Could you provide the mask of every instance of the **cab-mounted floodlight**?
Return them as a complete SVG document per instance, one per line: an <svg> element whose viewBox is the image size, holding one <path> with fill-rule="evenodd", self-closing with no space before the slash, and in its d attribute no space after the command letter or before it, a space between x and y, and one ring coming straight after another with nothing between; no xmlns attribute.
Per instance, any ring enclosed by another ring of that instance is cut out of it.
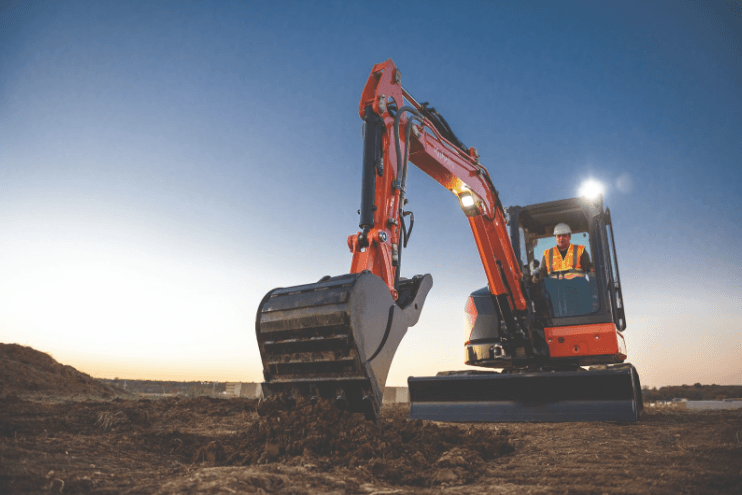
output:
<svg viewBox="0 0 742 495"><path fill-rule="evenodd" d="M604 192L604 188L603 184L593 179L588 179L582 183L577 194L581 197L589 201L593 201L598 199Z"/></svg>

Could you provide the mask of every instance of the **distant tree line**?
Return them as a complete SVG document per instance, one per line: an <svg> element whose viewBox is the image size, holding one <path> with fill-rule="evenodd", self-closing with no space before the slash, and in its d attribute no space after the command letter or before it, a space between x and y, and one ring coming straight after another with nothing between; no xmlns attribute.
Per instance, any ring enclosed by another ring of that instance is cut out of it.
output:
<svg viewBox="0 0 742 495"><path fill-rule="evenodd" d="M136 380L115 378L113 379L98 379L102 382L123 389L128 392L138 394L182 395L191 397L207 395L208 396L215 396L222 395L226 390L226 382L191 381L189 382L167 381L147 380Z"/></svg>
<svg viewBox="0 0 742 495"><path fill-rule="evenodd" d="M704 385L697 383L693 385L669 386L658 388L652 388L644 387L642 391L644 402L670 401L674 399L701 400L719 400L735 398L742 398L742 386Z"/></svg>

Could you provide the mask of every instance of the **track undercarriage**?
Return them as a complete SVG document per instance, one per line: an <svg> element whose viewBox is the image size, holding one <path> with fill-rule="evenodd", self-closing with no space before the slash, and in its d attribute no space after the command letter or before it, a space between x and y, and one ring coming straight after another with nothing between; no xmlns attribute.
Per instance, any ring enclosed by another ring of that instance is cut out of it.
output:
<svg viewBox="0 0 742 495"><path fill-rule="evenodd" d="M461 372L440 374L434 377L409 377L408 382L411 406L409 418L459 422L510 422L637 421L643 409L639 376L631 364L594 370L538 372L528 371L506 373L486 372Z"/></svg>

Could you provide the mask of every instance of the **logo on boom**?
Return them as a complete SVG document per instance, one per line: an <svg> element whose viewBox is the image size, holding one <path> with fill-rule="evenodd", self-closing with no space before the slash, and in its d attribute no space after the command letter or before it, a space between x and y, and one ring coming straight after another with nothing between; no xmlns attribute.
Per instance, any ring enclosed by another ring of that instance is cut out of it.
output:
<svg viewBox="0 0 742 495"><path fill-rule="evenodd" d="M440 148L434 147L434 152L438 159L448 165L453 165L453 163L451 159L443 153L444 152L439 149Z"/></svg>

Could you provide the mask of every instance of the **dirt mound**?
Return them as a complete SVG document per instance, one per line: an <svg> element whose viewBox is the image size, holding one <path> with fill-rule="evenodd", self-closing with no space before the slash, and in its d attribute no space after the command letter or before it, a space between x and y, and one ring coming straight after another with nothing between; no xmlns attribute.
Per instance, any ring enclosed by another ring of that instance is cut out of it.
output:
<svg viewBox="0 0 742 495"><path fill-rule="evenodd" d="M400 494L431 495L443 493L472 494L610 494L657 495L742 493L742 411L703 411L650 407L639 423L529 423L453 425L405 420L410 408L406 405L384 405L380 422L376 424L319 406L300 405L292 410L277 409L258 416L257 401L243 398L166 398L155 400L66 400L0 396L0 493L46 494L51 493L147 493L178 494L268 493L281 495L354 494ZM516 444L514 453L500 457L497 447L509 450ZM411 472L418 465L420 473Z"/></svg>
<svg viewBox="0 0 742 495"><path fill-rule="evenodd" d="M427 486L445 484L454 485L470 483L482 475L484 464L494 458L514 451L506 430L486 429L470 426L466 429L456 426L417 420L408 421L406 408L387 408L384 417L376 423L365 420L362 416L337 409L330 402L322 401L312 404L309 400L299 399L294 406L276 400L260 406L260 418L240 434L237 449L227 457L223 465L247 465L280 463L292 466L307 466L325 471L338 468L357 469L370 480L381 480L400 485ZM225 453L219 444L210 444L197 451L195 460L219 461Z"/></svg>
<svg viewBox="0 0 742 495"><path fill-rule="evenodd" d="M121 390L102 383L68 365L62 365L47 354L26 346L0 343L0 396L19 395L19 396L34 395L63 396L78 395L108 398L125 393Z"/></svg>

